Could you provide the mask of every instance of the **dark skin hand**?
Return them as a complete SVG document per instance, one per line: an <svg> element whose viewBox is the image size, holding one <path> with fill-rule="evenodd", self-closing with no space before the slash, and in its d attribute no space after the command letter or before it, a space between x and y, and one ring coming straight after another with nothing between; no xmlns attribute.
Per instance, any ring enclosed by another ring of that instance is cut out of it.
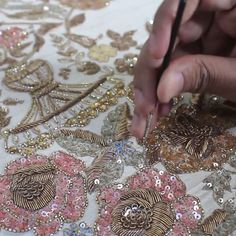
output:
<svg viewBox="0 0 236 236"><path fill-rule="evenodd" d="M170 111L171 101L172 98L179 95L183 92L206 93L222 96L236 103L236 0L189 0L187 3L172 60L169 66L162 76L160 82L157 87L157 82L158 72L168 48L172 26L174 22L179 1L177 0L164 0L157 12L154 21L153 30L149 38L146 42L142 50L136 67L134 80L135 106L134 116L131 129L132 134L138 138L142 138L145 130L147 117L150 112L153 112L154 116L151 127L154 127L158 117L167 115Z"/></svg>

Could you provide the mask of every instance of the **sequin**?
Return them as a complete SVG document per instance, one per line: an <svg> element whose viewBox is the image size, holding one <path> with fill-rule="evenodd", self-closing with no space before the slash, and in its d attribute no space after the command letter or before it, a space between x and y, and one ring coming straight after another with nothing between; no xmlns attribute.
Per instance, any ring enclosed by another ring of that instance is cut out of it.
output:
<svg viewBox="0 0 236 236"><path fill-rule="evenodd" d="M64 229L63 232L63 236L92 236L94 235L93 230L92 228L88 226L85 222L82 222L78 224L74 223L70 225L69 226L69 227Z"/></svg>
<svg viewBox="0 0 236 236"><path fill-rule="evenodd" d="M182 105L177 109L176 114L172 114L171 116L160 119L156 127L157 127L148 137L144 144L147 146L147 157L150 163L152 164L161 160L166 167L170 172L178 173L194 172L202 169L207 170L217 169L229 159L230 154L229 150L235 146L235 137L227 131L231 123L225 121L222 117L211 115L209 112L199 111L193 107L190 107L186 105Z"/></svg>
<svg viewBox="0 0 236 236"><path fill-rule="evenodd" d="M27 231L34 229L35 234L48 236L58 231L62 225L64 221L75 221L81 218L87 203L86 189L84 188L85 182L80 173L85 167L82 161L78 160L71 156L62 152L55 152L50 157L40 156L41 155L28 157L23 163L22 158L11 162L6 168L5 175L0 177L0 217L1 227L7 230L18 232ZM80 196L79 201L74 201L77 196Z"/></svg>
<svg viewBox="0 0 236 236"><path fill-rule="evenodd" d="M179 228L177 226L181 225L189 230L192 230L196 228L200 222L203 213L197 199L191 196L185 196L185 186L176 176L176 182L180 182L178 186L170 180L171 176L168 172L162 171L159 172L154 169L146 169L129 178L124 188L118 189L114 186L106 187L102 189L97 198L100 206L100 215L96 222L96 227L97 235L148 235L163 235L167 234L171 231L174 236L174 232L178 232ZM169 199L170 195L164 192L163 196L160 194L161 190L166 188L174 192ZM196 212L196 219L193 215L194 200L199 208ZM163 187L156 186L157 177L161 179L163 183ZM149 186L145 187L144 182L150 182ZM174 222L176 218L179 222Z"/></svg>

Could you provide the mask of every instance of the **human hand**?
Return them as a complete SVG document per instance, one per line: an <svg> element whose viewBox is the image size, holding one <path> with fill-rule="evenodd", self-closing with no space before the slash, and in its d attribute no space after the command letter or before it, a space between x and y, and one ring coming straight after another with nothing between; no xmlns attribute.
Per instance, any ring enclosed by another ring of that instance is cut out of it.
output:
<svg viewBox="0 0 236 236"><path fill-rule="evenodd" d="M222 96L232 101L236 102L236 0L189 0L187 2L172 61L167 69L163 74L157 89L157 82L158 72L168 48L172 26L175 18L179 0L164 0L157 12L154 21L152 33L142 49L135 71L134 83L135 103L134 117L132 123L131 131L133 135L139 138L143 137L146 125L147 115L152 111L154 115L151 126L154 127L158 117L169 114L171 99L183 92L204 93L208 93Z"/></svg>

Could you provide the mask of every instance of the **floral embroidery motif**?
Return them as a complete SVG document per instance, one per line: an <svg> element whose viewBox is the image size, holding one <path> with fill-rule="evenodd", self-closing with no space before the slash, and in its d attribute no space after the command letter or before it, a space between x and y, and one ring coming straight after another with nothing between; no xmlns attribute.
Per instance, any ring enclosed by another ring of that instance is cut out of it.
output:
<svg viewBox="0 0 236 236"><path fill-rule="evenodd" d="M59 230L64 222L73 222L79 220L83 215L87 202L86 191L84 187L85 183L84 179L81 174L85 167L83 162L63 152L55 152L50 157L40 156L33 156L26 158L21 158L10 163L6 168L5 175L0 176L0 222L1 228L16 232L24 232L33 229L36 235L43 235L48 236Z"/></svg>
<svg viewBox="0 0 236 236"><path fill-rule="evenodd" d="M108 62L111 57L115 57L117 54L117 50L113 47L108 45L102 44L100 45L95 45L89 49L89 53L88 55L90 58L99 62Z"/></svg>
<svg viewBox="0 0 236 236"><path fill-rule="evenodd" d="M41 149L42 146L47 147L53 143L51 139L44 142L40 147L29 144L36 141L39 145L38 138L42 133L43 128L45 128L45 123L47 123L46 129L49 130L64 126L76 126L83 127L89 124L91 120L98 116L100 112L104 112L111 106L117 104L118 100L118 96L121 97L125 95L124 84L121 80L106 76L95 82L90 84L64 84L54 81L53 74L50 66L46 61L40 60L35 60L28 63L18 64L8 69L4 78L4 82L8 87L21 92L29 92L32 97L32 103L28 112L21 122L15 128L5 131L5 142L6 150L11 153L19 153L27 156L29 154L34 150ZM23 133L27 133L27 136L19 136ZM26 148L30 146L30 150ZM22 144L22 139L25 142ZM9 137L15 137L12 139Z"/></svg>
<svg viewBox="0 0 236 236"><path fill-rule="evenodd" d="M55 196L55 190L54 179L56 170L55 170L54 166L50 165L39 165L20 170L15 172L12 177L12 183L10 189L12 196L13 203L17 206L26 210L36 211L48 205Z"/></svg>
<svg viewBox="0 0 236 236"><path fill-rule="evenodd" d="M100 9L105 7L109 5L110 0L60 0L61 4L71 7L75 8L79 8L83 10L92 9Z"/></svg>
<svg viewBox="0 0 236 236"><path fill-rule="evenodd" d="M81 72L83 72L88 75L93 75L99 72L101 69L99 65L93 62L87 61L84 61L76 63L77 70Z"/></svg>
<svg viewBox="0 0 236 236"><path fill-rule="evenodd" d="M110 37L113 41L111 42L111 46L118 49L118 50L122 51L127 50L132 47L134 47L138 44L137 43L134 39L133 41L133 36L136 31L135 30L126 32L122 35L114 31L110 30L108 30L107 33L108 37Z"/></svg>
<svg viewBox="0 0 236 236"><path fill-rule="evenodd" d="M70 76L71 70L70 68L60 68L59 76L61 76L64 80L68 80Z"/></svg>
<svg viewBox="0 0 236 236"><path fill-rule="evenodd" d="M94 236L93 229L87 226L87 224L83 222L79 223L81 224L76 224L74 223L69 226L69 228L64 229L63 232L63 236Z"/></svg>
<svg viewBox="0 0 236 236"><path fill-rule="evenodd" d="M115 60L115 65L117 70L122 73L124 72L128 72L128 74L133 75L134 73L134 67L136 64L138 59L138 55L134 54L130 54L132 53L128 54L125 54L123 58L119 58Z"/></svg>
<svg viewBox="0 0 236 236"><path fill-rule="evenodd" d="M5 47L9 49L12 48L17 47L15 46L20 46L21 42L23 42L27 37L28 33L26 32L22 29L18 27L13 27L5 30L1 30L0 33L0 45Z"/></svg>
<svg viewBox="0 0 236 236"><path fill-rule="evenodd" d="M95 157L100 154L102 149L111 145L113 141L121 140L127 138L128 138L129 134L128 129L128 124L129 108L127 102L116 107L116 109L108 113L108 114L101 129L101 135L85 130L78 129L74 131L65 129L61 129L53 134L58 144L70 152L74 153L79 156L90 156Z"/></svg>
<svg viewBox="0 0 236 236"><path fill-rule="evenodd" d="M229 132L227 132L223 120L219 117L204 112L200 113L196 110L188 107L186 105L182 105L177 110L176 114L162 119L158 122L157 127L149 137L146 144L148 148L147 154L151 164L159 160L164 162L170 171L181 172L187 172L196 171L203 169L209 170L212 169L217 169L228 160L231 149L234 147L236 138L232 136Z"/></svg>
<svg viewBox="0 0 236 236"><path fill-rule="evenodd" d="M96 222L96 227L97 235L141 235L153 236L164 235L188 235L189 232L197 228L203 217L203 213L198 199L192 196L186 195L186 188L182 181L176 176L163 171L158 171L154 169L146 169L129 178L126 185L119 184L114 186L103 188L98 196L98 202L100 206L100 215Z"/></svg>
<svg viewBox="0 0 236 236"><path fill-rule="evenodd" d="M134 167L137 169L144 168L144 162L143 153L135 149L133 144L131 140L126 141L118 141L114 143L107 148L92 162L91 166L86 169L88 189L90 192L102 187L102 186L106 186L111 183L115 180L122 177L124 170L125 165Z"/></svg>

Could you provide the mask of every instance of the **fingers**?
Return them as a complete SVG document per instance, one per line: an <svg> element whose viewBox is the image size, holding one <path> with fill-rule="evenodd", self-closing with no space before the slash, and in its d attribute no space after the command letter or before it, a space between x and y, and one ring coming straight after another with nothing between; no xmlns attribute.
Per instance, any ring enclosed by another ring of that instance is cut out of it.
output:
<svg viewBox="0 0 236 236"><path fill-rule="evenodd" d="M200 4L200 8L209 11L227 11L232 9L236 4L236 0L202 0Z"/></svg>
<svg viewBox="0 0 236 236"><path fill-rule="evenodd" d="M154 58L158 59L163 58L167 51L169 45L172 26L175 19L178 7L179 1L180 0L165 0L162 4L157 12L157 13L154 20L153 31L149 39L149 47L150 53ZM187 2L182 22L182 24L186 22L192 17L198 6L200 0L190 0L192 1L187 1Z"/></svg>
<svg viewBox="0 0 236 236"><path fill-rule="evenodd" d="M212 25L210 30L208 32L202 39L202 48L205 54L212 55L226 56L229 55L229 51L232 50L233 45L232 44L232 38L231 38L225 33L221 30L217 22L215 21Z"/></svg>
<svg viewBox="0 0 236 236"><path fill-rule="evenodd" d="M212 17L213 19L214 14L209 14L211 13L207 12L198 11L188 22L184 23L180 29L179 36L181 42L185 44L196 42L200 37L206 33L210 26L212 22Z"/></svg>
<svg viewBox="0 0 236 236"><path fill-rule="evenodd" d="M235 6L231 11L223 12L217 14L217 22L222 31L226 33L231 37L235 39L236 39L236 3Z"/></svg>
<svg viewBox="0 0 236 236"><path fill-rule="evenodd" d="M131 128L130 130L132 134L133 135L138 138L140 139L144 137L145 132L147 123L147 117L140 117L140 113L138 113L135 109L134 114L134 116L132 122ZM151 121L151 129L150 131L154 129L155 128L158 114L158 109L156 106L156 108L152 110L153 117Z"/></svg>
<svg viewBox="0 0 236 236"><path fill-rule="evenodd" d="M228 58L209 56L197 55L195 56L186 56L178 59L173 62L165 72L163 75L158 88L157 94L160 102L164 103L168 103L173 97L177 96L183 92L203 93L207 93L216 94L224 97L232 101L236 102L236 76L235 78L236 58Z"/></svg>
<svg viewBox="0 0 236 236"><path fill-rule="evenodd" d="M134 96L135 108L134 115L131 128L131 131L133 135L139 138L143 137L146 125L146 120L149 113L157 110L155 107L157 102L156 89L157 85L156 74L156 67L160 66L161 62L151 59L147 51L147 44L145 44L142 50L135 69L134 84ZM153 120L156 121L157 111Z"/></svg>

